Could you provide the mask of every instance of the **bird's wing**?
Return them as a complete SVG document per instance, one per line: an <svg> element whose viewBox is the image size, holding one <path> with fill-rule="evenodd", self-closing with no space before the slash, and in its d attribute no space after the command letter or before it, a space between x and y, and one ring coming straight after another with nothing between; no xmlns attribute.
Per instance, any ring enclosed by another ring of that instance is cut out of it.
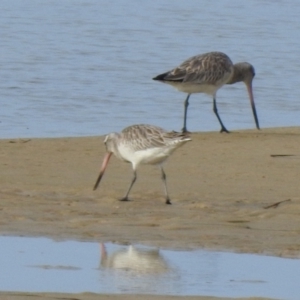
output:
<svg viewBox="0 0 300 300"><path fill-rule="evenodd" d="M136 151L148 149L156 147L161 147L164 143L164 141L162 137L162 133L165 132L162 128L151 125L147 125L141 124L139 125L133 125L126 128L122 131L122 135L124 136L124 140L123 138L124 143L130 143L130 147L132 147L134 151Z"/></svg>
<svg viewBox="0 0 300 300"><path fill-rule="evenodd" d="M167 73L164 78L165 81L172 81L187 82L199 84L214 84L220 80L222 80L227 74L231 74L232 70L232 63L227 55L221 53L215 52L211 52L205 54L194 56L183 62L181 65Z"/></svg>
<svg viewBox="0 0 300 300"><path fill-rule="evenodd" d="M140 124L141 125L133 125L124 129L122 132L123 138L124 136L123 142L124 144L128 143L133 150L137 151L160 147L169 146L172 144L176 144L179 142L185 142L190 140L190 137L185 133L179 133L174 131L168 132L161 128L156 126Z"/></svg>

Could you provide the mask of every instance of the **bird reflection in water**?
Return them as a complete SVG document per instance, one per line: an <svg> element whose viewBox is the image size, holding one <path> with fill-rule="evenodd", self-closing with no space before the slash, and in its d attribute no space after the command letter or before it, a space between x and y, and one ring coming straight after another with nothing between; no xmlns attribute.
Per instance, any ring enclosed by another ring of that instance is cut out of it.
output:
<svg viewBox="0 0 300 300"><path fill-rule="evenodd" d="M116 251L111 254L108 254L105 246L102 242L100 245L101 255L100 267L102 268L128 271L136 273L149 274L161 274L165 273L169 271L169 267L166 261L160 253L159 254L159 249L152 249L138 248L131 245L127 248L124 248Z"/></svg>

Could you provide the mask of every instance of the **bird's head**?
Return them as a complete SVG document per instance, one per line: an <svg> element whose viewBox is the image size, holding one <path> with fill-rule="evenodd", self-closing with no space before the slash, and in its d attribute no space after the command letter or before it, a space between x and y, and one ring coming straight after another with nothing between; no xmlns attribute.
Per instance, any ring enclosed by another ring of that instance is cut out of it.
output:
<svg viewBox="0 0 300 300"><path fill-rule="evenodd" d="M115 142L118 135L117 133L111 133L107 135L106 136L104 140L104 143L106 147L107 152L110 152L114 153L115 151Z"/></svg>
<svg viewBox="0 0 300 300"><path fill-rule="evenodd" d="M247 62L242 62L234 64L234 70L233 74L231 78L227 84L233 84L239 82L243 82L247 85L251 85L253 80L255 76L255 71L254 66Z"/></svg>

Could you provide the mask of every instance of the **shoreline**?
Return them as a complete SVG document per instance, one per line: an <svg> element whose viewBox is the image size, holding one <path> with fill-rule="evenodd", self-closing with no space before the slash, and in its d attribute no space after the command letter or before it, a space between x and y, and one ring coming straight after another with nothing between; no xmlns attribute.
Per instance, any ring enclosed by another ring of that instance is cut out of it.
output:
<svg viewBox="0 0 300 300"><path fill-rule="evenodd" d="M192 131L191 134L212 134L219 133L224 135L234 133L232 134L238 133L252 131L250 132L278 131L278 132L288 130L297 130L300 126L278 126L274 127L268 127L260 128L258 131L256 128L250 127L252 128L229 129L229 133L220 133L219 130L212 130L196 131ZM59 136L26 136L0 137L0 141L8 140L29 140L54 139L58 139L71 138L69 139L78 138L103 138L108 134L111 132L121 132L119 131L125 128L125 127L119 130L106 132L106 133L94 135L73 135L67 136L69 135ZM149 124L151 125L155 125L164 128L164 127L158 124ZM170 131L174 130L179 132L181 130L170 129ZM144 122L146 123L140 123L143 124L148 124L148 122Z"/></svg>
<svg viewBox="0 0 300 300"><path fill-rule="evenodd" d="M202 296L172 296L150 295L141 295L119 294L105 294L83 293L76 294L60 293L31 293L23 292L0 292L0 299L7 300L19 300L24 299L25 296L27 300L41 299L46 300L62 299L71 300L126 300L180 300L184 299L193 300L233 300L233 298L229 298L226 297L222 298L218 297ZM273 300L270 298L254 297L248 298L234 298L236 300Z"/></svg>

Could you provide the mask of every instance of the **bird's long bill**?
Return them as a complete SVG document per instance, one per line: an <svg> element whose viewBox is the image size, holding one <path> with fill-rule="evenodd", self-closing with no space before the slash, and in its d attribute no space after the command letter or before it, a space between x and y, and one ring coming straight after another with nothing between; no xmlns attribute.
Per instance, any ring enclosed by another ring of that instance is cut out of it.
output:
<svg viewBox="0 0 300 300"><path fill-rule="evenodd" d="M103 176L108 163L110 158L112 154L112 152L107 152L103 160L103 162L101 168L100 173L94 186L93 190L96 190L102 178L102 176Z"/></svg>
<svg viewBox="0 0 300 300"><path fill-rule="evenodd" d="M255 121L257 129L260 129L259 124L259 123L256 110L255 105L253 94L252 87L252 82L246 84L248 92L251 105L252 108L253 114Z"/></svg>

